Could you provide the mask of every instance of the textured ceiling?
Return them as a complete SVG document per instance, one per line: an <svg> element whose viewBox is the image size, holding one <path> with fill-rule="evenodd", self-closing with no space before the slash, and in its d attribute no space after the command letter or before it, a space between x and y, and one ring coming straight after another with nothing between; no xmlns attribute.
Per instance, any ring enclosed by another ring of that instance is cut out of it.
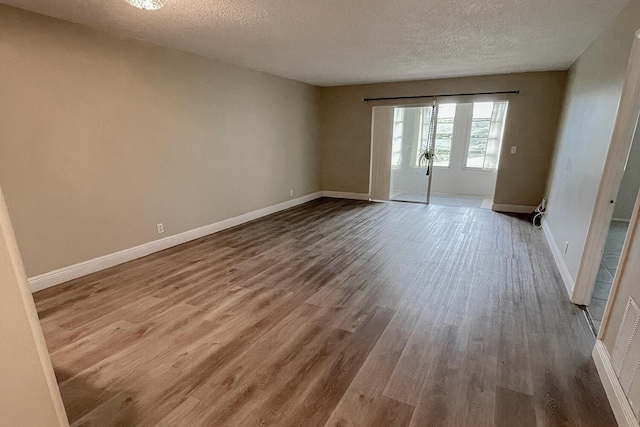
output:
<svg viewBox="0 0 640 427"><path fill-rule="evenodd" d="M0 0L6 4L162 45L176 48L301 81L324 86L344 84L474 75L567 68L627 4L628 0L289 0L169 0L164 8L152 12L135 9L122 0Z"/></svg>

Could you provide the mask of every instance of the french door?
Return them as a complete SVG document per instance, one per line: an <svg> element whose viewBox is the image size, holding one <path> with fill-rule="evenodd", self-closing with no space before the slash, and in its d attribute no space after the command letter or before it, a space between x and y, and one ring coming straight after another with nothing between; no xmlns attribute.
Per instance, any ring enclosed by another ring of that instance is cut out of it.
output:
<svg viewBox="0 0 640 427"><path fill-rule="evenodd" d="M432 192L441 195L457 195L473 197L493 197L496 175L499 158L508 102L476 102L472 103L445 103L414 107L373 107L371 174L371 198L375 200L386 200L429 203Z"/></svg>

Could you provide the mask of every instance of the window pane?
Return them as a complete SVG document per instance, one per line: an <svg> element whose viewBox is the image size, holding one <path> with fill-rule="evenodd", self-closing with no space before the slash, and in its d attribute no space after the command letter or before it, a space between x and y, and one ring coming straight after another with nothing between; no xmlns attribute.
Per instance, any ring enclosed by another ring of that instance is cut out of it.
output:
<svg viewBox="0 0 640 427"><path fill-rule="evenodd" d="M457 104L441 104L438 109L437 123L436 128L436 138L434 154L434 166L449 167L451 160L451 148L453 136L453 130Z"/></svg>
<svg viewBox="0 0 640 427"><path fill-rule="evenodd" d="M438 110L438 118L451 118L451 119L455 118L456 112L457 104L453 103L454 104L440 104Z"/></svg>
<svg viewBox="0 0 640 427"><path fill-rule="evenodd" d="M506 102L492 103L494 102L481 102L473 104L473 113L467 154L466 167L471 168L478 168L495 169L497 166L497 158L501 141L507 104Z"/></svg>
<svg viewBox="0 0 640 427"><path fill-rule="evenodd" d="M392 155L391 164L392 168L396 168L400 167L402 160L402 151L403 129L403 122L404 110L400 108L394 108L394 121L392 141Z"/></svg>
<svg viewBox="0 0 640 427"><path fill-rule="evenodd" d="M474 103L469 143L467 156L466 167L473 168L483 168L485 158L493 108L493 102L484 102L480 103Z"/></svg>
<svg viewBox="0 0 640 427"><path fill-rule="evenodd" d="M490 125L491 123L490 119L485 119L473 118L467 158L467 167L474 167L481 168L483 167L486 151Z"/></svg>
<svg viewBox="0 0 640 427"><path fill-rule="evenodd" d="M484 118L485 119L491 119L493 111L494 103L492 102L476 102L473 106L473 117L480 119Z"/></svg>

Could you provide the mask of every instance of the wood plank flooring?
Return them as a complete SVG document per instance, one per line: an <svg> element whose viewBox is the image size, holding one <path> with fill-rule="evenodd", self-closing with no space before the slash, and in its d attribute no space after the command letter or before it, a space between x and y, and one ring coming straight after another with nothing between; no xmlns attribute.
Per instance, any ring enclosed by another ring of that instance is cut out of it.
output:
<svg viewBox="0 0 640 427"><path fill-rule="evenodd" d="M70 423L77 426L421 426L615 426L615 422L590 355L594 341L581 311L570 303L541 232L520 219L481 209L394 203L373 203L322 199L34 294Z"/></svg>

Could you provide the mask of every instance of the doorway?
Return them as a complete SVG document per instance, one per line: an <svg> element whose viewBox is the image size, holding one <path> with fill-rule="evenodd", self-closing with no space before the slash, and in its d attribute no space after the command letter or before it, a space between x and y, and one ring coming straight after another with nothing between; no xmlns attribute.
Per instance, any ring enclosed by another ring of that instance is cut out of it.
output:
<svg viewBox="0 0 640 427"><path fill-rule="evenodd" d="M426 107L395 107L393 114L393 133L391 139L390 190L389 199L393 201L425 203L429 203L429 187L433 163L430 159L433 134L433 117L436 106Z"/></svg>
<svg viewBox="0 0 640 427"><path fill-rule="evenodd" d="M596 305L606 305L600 326L597 330L599 340L603 337L612 308L611 301L619 291L619 267L612 256L608 257L609 266L616 265L615 271L611 271L614 284L603 288L602 276L598 277L603 263L605 248L613 218L619 219L623 193L623 180L634 168L635 151L640 149L640 134L637 130L640 114L640 32L636 34L631 52L625 79L623 84L615 122L591 218L574 285L569 291L573 303L587 306L587 312L593 314L597 310ZM637 216L639 207L636 201L631 224ZM591 301L593 297L597 297L602 296L604 301ZM595 285L600 285L598 294L594 293ZM623 248L621 262L624 263L625 248ZM608 296L608 288L612 288ZM633 191L638 191L637 185ZM630 242L626 239L624 245ZM615 202L620 198L620 203Z"/></svg>
<svg viewBox="0 0 640 427"><path fill-rule="evenodd" d="M372 134L372 198L382 200L491 209L508 106L508 101L489 101L485 102L443 102L420 106L374 107Z"/></svg>
<svg viewBox="0 0 640 427"><path fill-rule="evenodd" d="M630 221L640 188L640 132L635 131L634 135L623 166L622 178L615 200L613 211L613 217L609 224L596 278L590 302L587 308L596 335L600 328L604 313L611 291L612 286L617 270L624 243L626 239ZM635 130L638 125L638 120L636 120Z"/></svg>

